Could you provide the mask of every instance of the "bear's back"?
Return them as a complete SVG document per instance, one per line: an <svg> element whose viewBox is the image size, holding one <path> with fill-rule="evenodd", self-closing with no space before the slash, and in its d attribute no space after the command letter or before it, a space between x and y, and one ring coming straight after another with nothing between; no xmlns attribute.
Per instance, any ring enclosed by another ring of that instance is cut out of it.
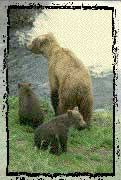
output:
<svg viewBox="0 0 121 180"><path fill-rule="evenodd" d="M36 129L36 133L38 133L39 131L40 136L45 136L57 134L59 135L62 131L66 131L64 130L69 128L68 127L65 123L66 119L67 119L67 115L65 114L61 114L63 115L60 115L54 118L48 122L44 123L41 125Z"/></svg>

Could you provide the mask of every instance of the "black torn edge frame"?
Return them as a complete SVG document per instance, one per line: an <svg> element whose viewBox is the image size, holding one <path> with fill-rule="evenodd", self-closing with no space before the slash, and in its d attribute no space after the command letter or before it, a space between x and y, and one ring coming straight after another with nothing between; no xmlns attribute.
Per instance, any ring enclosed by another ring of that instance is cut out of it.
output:
<svg viewBox="0 0 121 180"><path fill-rule="evenodd" d="M113 8L115 7L102 6L98 6L97 4L94 6L84 6L82 2L82 6L67 6L69 5L61 6L56 5L52 6L42 6L41 4L37 3L30 3L26 6L22 5L9 5L7 11L8 20L7 25L7 50L5 47L4 51L3 68L3 74L5 70L6 76L6 91L3 97L7 106L6 118L6 122L7 142L7 159L6 176L15 176L26 175L26 177L36 177L41 175L45 177L55 177L64 175L65 176L77 177L82 176L89 176L90 180L92 176L93 177L97 177L101 180L102 180L104 175L106 177L109 176L115 176L115 107L118 106L117 101L117 95L115 91L116 81L118 79L118 75L116 71L116 66L118 63L118 48L116 45L117 39L116 41L117 33L117 32L115 28L114 18L116 18L116 9ZM7 54L9 54L9 30L10 26L9 11L11 9L33 9L31 8L39 9L37 8L46 9L70 9L77 10L75 9L90 10L108 10L112 11L112 37L113 41L112 50L114 60L113 69L113 113L113 172L111 173L96 173L94 174L86 172L80 173L82 172L68 173L69 174L62 173L64 174L58 173L51 174L49 173L37 173L17 172L10 172L8 171L9 161L9 138L8 119L8 109L9 111L8 99L9 92L8 75L7 58ZM3 105L3 111L5 107ZM4 79L3 82L5 82ZM16 179L18 178L17 176Z"/></svg>

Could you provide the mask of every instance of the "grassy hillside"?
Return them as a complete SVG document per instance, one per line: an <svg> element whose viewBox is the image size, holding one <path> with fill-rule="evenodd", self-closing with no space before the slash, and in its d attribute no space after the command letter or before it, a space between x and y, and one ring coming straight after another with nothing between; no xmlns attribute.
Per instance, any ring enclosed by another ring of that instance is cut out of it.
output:
<svg viewBox="0 0 121 180"><path fill-rule="evenodd" d="M88 130L79 131L72 128L69 133L68 146L68 152L60 155L61 156L56 156L51 154L47 151L36 150L33 146L33 138L34 132L30 127L26 126L20 126L18 119L18 97L10 97L9 100L9 141L9 157L10 161L9 166L9 172L16 172L53 173L61 173L78 172L101 173L111 173L113 170L113 153L112 146L113 148L112 141L112 114L109 112L98 112L93 114L93 118L92 129ZM47 111L45 119L47 121L54 116L52 111L49 106L47 101L43 101L43 108Z"/></svg>

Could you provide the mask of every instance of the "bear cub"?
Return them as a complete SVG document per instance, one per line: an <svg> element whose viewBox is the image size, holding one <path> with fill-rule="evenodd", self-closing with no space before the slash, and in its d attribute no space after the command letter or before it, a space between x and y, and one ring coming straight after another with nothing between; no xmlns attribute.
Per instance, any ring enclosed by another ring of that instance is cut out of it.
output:
<svg viewBox="0 0 121 180"><path fill-rule="evenodd" d="M31 83L18 83L19 97L19 118L20 124L26 124L32 126L34 128L43 123L44 113L40 104L40 102L35 94L32 90L31 87Z"/></svg>
<svg viewBox="0 0 121 180"><path fill-rule="evenodd" d="M34 144L37 148L41 149L40 148L44 150L48 149L49 144L50 146L50 153L58 155L59 153L59 145L61 148L62 152L67 152L67 146L68 132L70 127L79 128L85 128L86 124L87 125L85 121L84 121L82 116L79 112L77 107L76 107L72 110L67 110L67 113L54 117L52 120L39 126L35 131L34 138Z"/></svg>

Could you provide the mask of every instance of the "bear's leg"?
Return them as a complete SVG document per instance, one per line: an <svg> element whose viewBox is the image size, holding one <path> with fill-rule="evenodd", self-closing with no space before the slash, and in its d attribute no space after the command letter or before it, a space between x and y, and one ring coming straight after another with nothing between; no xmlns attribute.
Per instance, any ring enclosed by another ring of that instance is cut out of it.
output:
<svg viewBox="0 0 121 180"><path fill-rule="evenodd" d="M67 152L67 134L65 133L64 135L60 135L59 138L60 143L62 151L63 152Z"/></svg>
<svg viewBox="0 0 121 180"><path fill-rule="evenodd" d="M36 129L34 128L37 128L41 123L38 121L36 121L32 119L30 126L31 124L32 128Z"/></svg>
<svg viewBox="0 0 121 180"><path fill-rule="evenodd" d="M59 153L59 147L58 138L54 135L51 140L51 142L50 153L58 155Z"/></svg>
<svg viewBox="0 0 121 180"><path fill-rule="evenodd" d="M58 115L60 115L66 113L66 109L67 110L65 106L65 102L61 100L63 99L60 97L59 98L59 102L57 111Z"/></svg>
<svg viewBox="0 0 121 180"><path fill-rule="evenodd" d="M43 150L47 150L50 143L49 139L45 140L44 140L41 146L42 151Z"/></svg>
<svg viewBox="0 0 121 180"><path fill-rule="evenodd" d="M24 124L22 119L19 119L20 125L23 125Z"/></svg>
<svg viewBox="0 0 121 180"><path fill-rule="evenodd" d="M59 101L58 94L58 90L55 90L51 92L51 97L52 105L54 109L55 113L56 116L57 114L58 103Z"/></svg>
<svg viewBox="0 0 121 180"><path fill-rule="evenodd" d="M22 117L19 118L20 125L27 125L28 123L26 119Z"/></svg>
<svg viewBox="0 0 121 180"><path fill-rule="evenodd" d="M41 145L41 140L39 141L35 140L34 145L35 148L36 146L39 150Z"/></svg>
<svg viewBox="0 0 121 180"><path fill-rule="evenodd" d="M34 146L36 146L39 150L41 146L42 139L39 134L38 131L36 134L35 132L34 139Z"/></svg>

